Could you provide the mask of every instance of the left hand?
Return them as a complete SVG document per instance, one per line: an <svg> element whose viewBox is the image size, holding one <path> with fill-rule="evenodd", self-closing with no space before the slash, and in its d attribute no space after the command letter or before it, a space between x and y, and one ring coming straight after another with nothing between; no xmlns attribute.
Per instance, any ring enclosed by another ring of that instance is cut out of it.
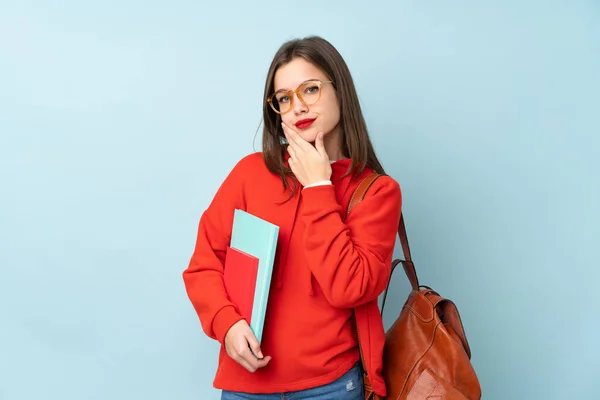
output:
<svg viewBox="0 0 600 400"><path fill-rule="evenodd" d="M302 138L299 134L282 122L283 132L289 144L287 150L290 155L289 164L292 171L300 183L304 186L324 180L330 180L332 172L328 154L326 152L324 145L322 132L318 133L314 146Z"/></svg>

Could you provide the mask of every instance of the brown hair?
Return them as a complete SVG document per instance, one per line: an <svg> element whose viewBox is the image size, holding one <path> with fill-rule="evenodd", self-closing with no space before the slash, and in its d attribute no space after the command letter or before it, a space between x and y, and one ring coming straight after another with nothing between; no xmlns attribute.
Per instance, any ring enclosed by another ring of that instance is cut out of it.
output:
<svg viewBox="0 0 600 400"><path fill-rule="evenodd" d="M283 44L276 53L269 68L265 86L263 102L263 155L268 169L281 177L285 190L289 187L288 177L293 177L293 173L284 163L284 156L286 149L280 115L274 112L268 104L267 99L274 91L274 77L278 69L284 65L299 57L304 59L323 71L333 83L340 108L340 128L342 135L342 151L345 157L351 158L351 168L347 174L360 174L367 165L377 173L384 174L384 170L376 156L369 136L351 74L346 63L335 47L323 38L316 36L311 36L305 38L291 40ZM297 190L297 181L293 179L295 183L292 194Z"/></svg>

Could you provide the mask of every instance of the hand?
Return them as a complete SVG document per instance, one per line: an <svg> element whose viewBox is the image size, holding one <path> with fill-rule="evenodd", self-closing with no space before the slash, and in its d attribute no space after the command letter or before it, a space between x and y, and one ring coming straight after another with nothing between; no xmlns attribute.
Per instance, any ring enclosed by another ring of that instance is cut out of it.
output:
<svg viewBox="0 0 600 400"><path fill-rule="evenodd" d="M247 322L242 319L234 324L228 331L225 337L225 347L228 355L250 372L254 372L259 368L266 366L270 362L271 356L263 357L259 344Z"/></svg>
<svg viewBox="0 0 600 400"><path fill-rule="evenodd" d="M315 141L315 147L306 141L297 133L286 125L282 123L284 134L289 144L287 150L290 155L289 164L292 171L300 183L304 186L324 180L330 180L332 172L332 170L328 155L325 149L323 139L323 132L319 133Z"/></svg>

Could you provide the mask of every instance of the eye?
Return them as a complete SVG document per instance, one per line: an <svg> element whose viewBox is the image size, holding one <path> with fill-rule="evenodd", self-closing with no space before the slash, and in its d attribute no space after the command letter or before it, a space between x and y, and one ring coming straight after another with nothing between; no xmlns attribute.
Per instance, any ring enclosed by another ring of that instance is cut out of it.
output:
<svg viewBox="0 0 600 400"><path fill-rule="evenodd" d="M305 90L305 93L310 94L318 93L319 89L319 86L317 85L310 85L312 86L308 86Z"/></svg>
<svg viewBox="0 0 600 400"><path fill-rule="evenodd" d="M281 96L277 96L276 98L279 103L285 103L289 101L289 96L285 95L279 95Z"/></svg>

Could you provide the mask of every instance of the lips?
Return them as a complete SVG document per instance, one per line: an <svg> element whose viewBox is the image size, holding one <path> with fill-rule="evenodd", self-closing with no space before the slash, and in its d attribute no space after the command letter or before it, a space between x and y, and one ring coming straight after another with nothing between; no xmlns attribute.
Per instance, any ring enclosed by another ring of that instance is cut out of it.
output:
<svg viewBox="0 0 600 400"><path fill-rule="evenodd" d="M299 129L305 129L309 127L310 127L315 120L315 118L310 118L312 119L306 119L300 120L295 123L295 126Z"/></svg>

